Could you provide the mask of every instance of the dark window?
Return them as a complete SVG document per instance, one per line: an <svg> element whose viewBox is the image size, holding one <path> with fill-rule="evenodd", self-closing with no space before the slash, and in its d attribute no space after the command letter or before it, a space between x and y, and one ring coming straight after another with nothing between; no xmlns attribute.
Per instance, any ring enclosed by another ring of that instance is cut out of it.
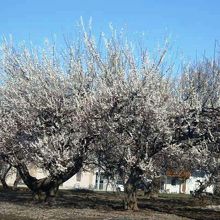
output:
<svg viewBox="0 0 220 220"><path fill-rule="evenodd" d="M177 179L176 178L172 178L171 183L171 185L175 186L177 183Z"/></svg>
<svg viewBox="0 0 220 220"><path fill-rule="evenodd" d="M199 178L204 178L205 176L205 172L200 170L196 170L198 171L194 171L192 176Z"/></svg>
<svg viewBox="0 0 220 220"><path fill-rule="evenodd" d="M103 188L104 179L105 177L103 173L98 174L100 173L96 172L96 177L95 188L100 190L104 189ZM98 183L99 181L99 185L98 187Z"/></svg>
<svg viewBox="0 0 220 220"><path fill-rule="evenodd" d="M101 173L100 178L100 182L99 189L101 189L102 191L103 187L104 179L104 174Z"/></svg>
<svg viewBox="0 0 220 220"><path fill-rule="evenodd" d="M95 185L95 189L98 189L98 182L99 176L97 171L96 174Z"/></svg>

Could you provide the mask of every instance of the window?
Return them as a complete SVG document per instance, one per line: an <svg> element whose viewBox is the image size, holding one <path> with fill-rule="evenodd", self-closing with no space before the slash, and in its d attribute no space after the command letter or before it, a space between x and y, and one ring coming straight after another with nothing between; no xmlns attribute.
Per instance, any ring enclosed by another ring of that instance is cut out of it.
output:
<svg viewBox="0 0 220 220"><path fill-rule="evenodd" d="M205 172L201 170L197 170L193 172L193 176L199 178L204 178L205 176Z"/></svg>
<svg viewBox="0 0 220 220"><path fill-rule="evenodd" d="M175 186L177 183L177 179L176 178L172 178L171 183L171 185Z"/></svg>
<svg viewBox="0 0 220 220"><path fill-rule="evenodd" d="M104 178L105 178L103 173L100 173L96 172L96 173L95 188L101 190L103 190L104 186Z"/></svg>

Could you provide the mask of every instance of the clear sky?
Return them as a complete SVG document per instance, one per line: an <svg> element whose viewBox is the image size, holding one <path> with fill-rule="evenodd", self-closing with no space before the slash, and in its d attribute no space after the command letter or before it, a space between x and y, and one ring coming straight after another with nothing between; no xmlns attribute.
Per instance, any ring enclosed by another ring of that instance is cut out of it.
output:
<svg viewBox="0 0 220 220"><path fill-rule="evenodd" d="M125 27L126 31L131 34L138 34L144 32L150 47L157 44L160 40L167 36L170 36L172 46L186 57L202 56L205 50L208 55L213 55L214 42L220 40L220 0L0 0L0 36L8 36L12 34L15 41L18 42L24 40L28 41L31 40L34 44L39 45L47 38L52 39L55 33L60 39L64 35L74 33L75 26L81 15L86 22L91 16L93 20L93 26L96 31L105 31L108 27L109 22L112 22L114 26L118 28Z"/></svg>

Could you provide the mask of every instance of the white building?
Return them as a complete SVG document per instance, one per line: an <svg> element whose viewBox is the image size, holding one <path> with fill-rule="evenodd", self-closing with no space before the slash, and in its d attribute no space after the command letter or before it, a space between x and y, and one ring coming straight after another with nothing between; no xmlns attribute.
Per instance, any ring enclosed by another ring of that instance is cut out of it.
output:
<svg viewBox="0 0 220 220"><path fill-rule="evenodd" d="M185 172L177 174L171 172L167 172L167 175L162 178L161 191L168 193L178 193L189 194L193 192L197 189L199 188L201 182L204 182L208 177L206 173L202 171L198 171L198 170L190 174L189 172ZM213 193L214 189L214 186L212 185L208 187L207 186L206 192L209 193Z"/></svg>

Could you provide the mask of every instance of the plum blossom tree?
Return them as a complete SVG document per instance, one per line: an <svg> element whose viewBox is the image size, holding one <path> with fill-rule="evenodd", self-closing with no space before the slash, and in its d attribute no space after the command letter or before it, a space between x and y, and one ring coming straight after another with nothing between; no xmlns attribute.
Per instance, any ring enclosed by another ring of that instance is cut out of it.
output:
<svg viewBox="0 0 220 220"><path fill-rule="evenodd" d="M202 183L200 188L195 193L197 196L209 186L217 183L219 174L219 94L220 89L219 84L219 64L216 60L204 59L203 61L194 65L190 65L184 68L179 80L177 82L174 96L176 107L173 116L169 120L170 125L169 125L172 136L172 140L169 146L164 150L167 152L161 151L160 156L161 159L157 165L163 167L163 174L167 170L172 169L176 174L184 171L193 173L196 170L201 170L206 173L208 178Z"/></svg>
<svg viewBox="0 0 220 220"><path fill-rule="evenodd" d="M172 78L168 78L163 74L161 66L164 53L158 58L158 62L149 63L149 57L143 54L142 62L137 64L131 48L127 47L123 47L120 40L120 46L112 50L110 54L112 62L116 63L117 68L113 69L113 73L110 71L107 76L100 84L104 84L99 90L100 101L95 103L94 109L99 112L103 111L102 116L104 120L99 121L96 125L96 130L102 130L101 139L97 151L97 163L103 167L107 175L119 175L123 180L125 184L125 208L136 210L138 208L136 194L139 182L142 181L144 176L153 178L162 173L169 168L179 171L183 170L190 171L197 169L202 169L212 176L209 180L213 180L213 175L219 168L218 162L219 152L218 142L219 98L219 69L208 61L198 66L198 70L191 67L186 69L182 75L180 81L172 82ZM112 40L108 46L112 48L119 44Z"/></svg>
<svg viewBox="0 0 220 220"><path fill-rule="evenodd" d="M78 53L77 48L69 47L65 52L65 60L61 59L56 52L54 46L49 47L41 53L36 50L27 48L23 46L17 49L10 43L5 42L2 47L1 66L2 76L0 108L1 119L0 123L1 129L0 139L1 143L0 151L3 158L8 161L17 168L24 182L34 193L39 199L51 197L55 194L60 184L66 181L81 169L90 149L96 133L87 129L87 123L89 119L87 116L87 100L90 99L92 84L91 71L83 69L83 58ZM38 179L30 175L28 167L31 164L48 172L48 177L42 179Z"/></svg>
<svg viewBox="0 0 220 220"><path fill-rule="evenodd" d="M219 144L219 130L220 108L219 104L220 80L219 62L216 58L212 60L205 58L202 62L191 65L184 69L179 86L179 96L181 113L176 114L176 117L173 124L173 130L175 134L174 141L181 146L182 151L188 150L189 153L182 162L186 164L190 165L191 169L202 169L209 175L209 179L204 182L198 192L202 192L208 186L216 183L219 176L219 159L220 155Z"/></svg>
<svg viewBox="0 0 220 220"><path fill-rule="evenodd" d="M158 167L154 166L154 162L157 158L157 154L169 144L171 139L169 124L169 119L172 115L175 105L172 93L172 80L165 75L165 69L163 73L161 68L165 54L165 50L162 51L157 59L151 61L147 53L142 50L141 56L141 61L136 59L136 55L132 47L125 42L123 42L119 35L119 39L114 37L107 42L108 54L108 62L104 64L105 72L102 73L103 77L100 78L97 100L92 105L92 112L99 112L99 120L94 119L94 129L101 132L96 144L97 148L95 150L97 157L96 163L104 169L107 175L119 175L125 183L125 201L124 199L125 208L134 210L138 209L136 195L139 183L143 180L144 176L153 177L160 173Z"/></svg>

